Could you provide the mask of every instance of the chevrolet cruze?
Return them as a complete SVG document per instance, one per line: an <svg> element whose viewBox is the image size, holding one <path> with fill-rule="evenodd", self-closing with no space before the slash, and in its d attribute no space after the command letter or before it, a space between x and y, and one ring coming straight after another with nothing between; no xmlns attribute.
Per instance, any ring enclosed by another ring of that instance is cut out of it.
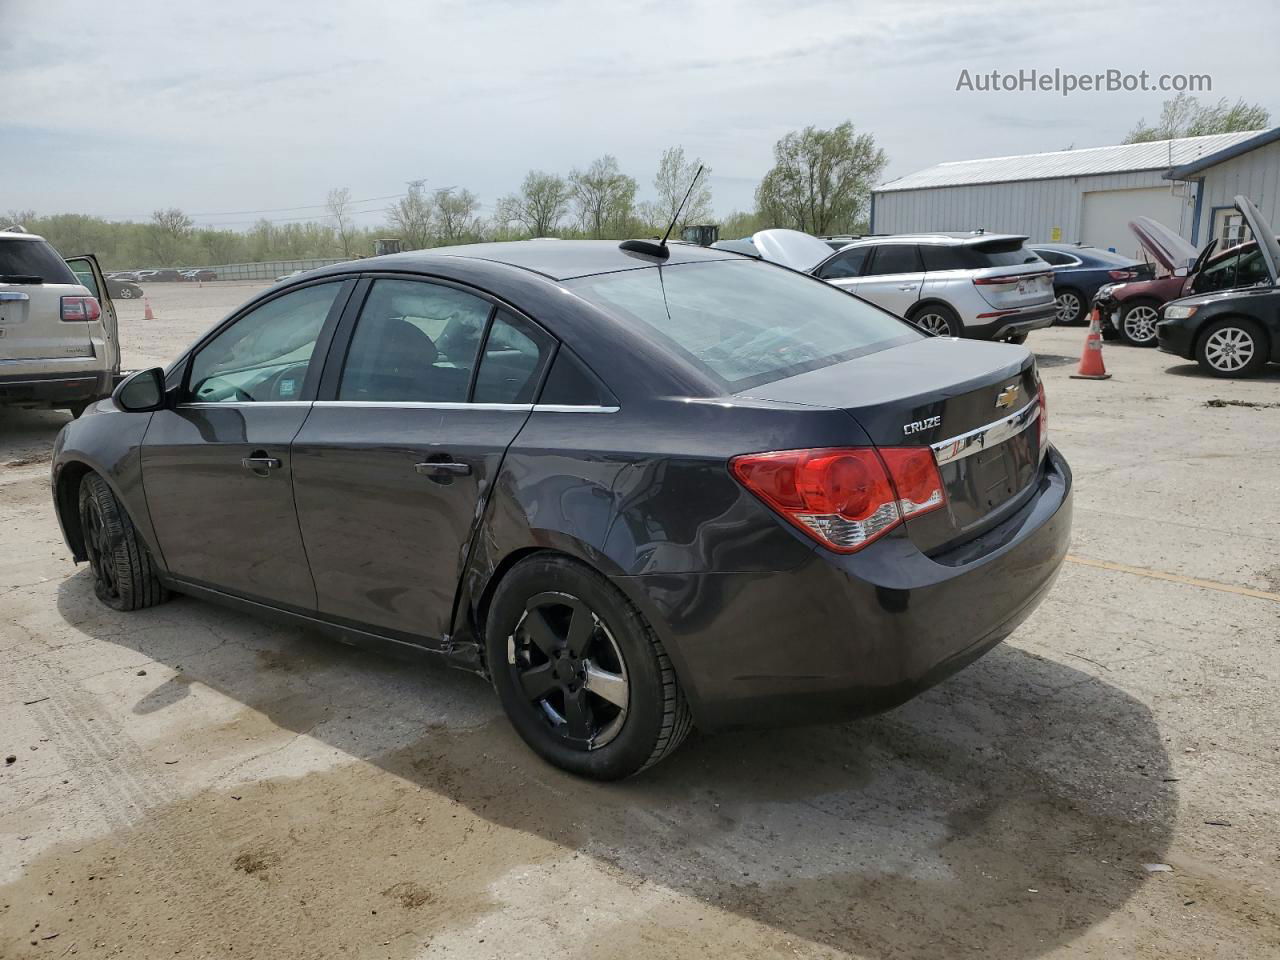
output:
<svg viewBox="0 0 1280 960"><path fill-rule="evenodd" d="M826 282L758 259L681 244L525 241L400 254L322 268L268 289L216 326L166 369L140 371L59 434L51 478L57 511L71 554L90 565L98 598L119 611L155 605L173 591L286 618L374 648L433 653L489 677L517 733L546 760L587 777L620 778L668 756L693 727L831 720L888 709L953 673L1005 638L1041 601L1062 564L1070 535L1071 472L1048 440L1046 406L1033 355L1019 346L933 337Z"/></svg>

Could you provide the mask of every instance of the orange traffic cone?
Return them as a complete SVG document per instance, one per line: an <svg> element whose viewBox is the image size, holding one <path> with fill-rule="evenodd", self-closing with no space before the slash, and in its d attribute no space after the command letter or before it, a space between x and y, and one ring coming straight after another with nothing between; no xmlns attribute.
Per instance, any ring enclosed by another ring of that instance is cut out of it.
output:
<svg viewBox="0 0 1280 960"><path fill-rule="evenodd" d="M1099 311L1095 306L1092 312L1089 330L1085 341L1080 363L1077 373L1070 376L1074 379L1084 379L1101 380L1110 378L1111 374L1106 372L1102 354L1103 342L1101 332L1101 323Z"/></svg>
<svg viewBox="0 0 1280 960"><path fill-rule="evenodd" d="M149 297L144 297L144 320L154 320L155 318L153 310L149 301Z"/></svg>

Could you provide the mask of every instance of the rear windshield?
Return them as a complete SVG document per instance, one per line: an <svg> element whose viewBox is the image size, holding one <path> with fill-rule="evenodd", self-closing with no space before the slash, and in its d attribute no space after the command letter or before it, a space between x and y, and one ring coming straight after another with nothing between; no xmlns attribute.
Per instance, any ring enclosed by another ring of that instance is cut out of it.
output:
<svg viewBox="0 0 1280 960"><path fill-rule="evenodd" d="M893 316L833 286L773 265L747 261L721 261L656 267L580 278L566 284L577 294L623 320L638 322L704 369L731 391L742 390L918 339L922 335Z"/></svg>
<svg viewBox="0 0 1280 960"><path fill-rule="evenodd" d="M20 282L62 284L74 284L79 283L68 265L46 241L5 238L0 238L0 282Z"/></svg>
<svg viewBox="0 0 1280 960"><path fill-rule="evenodd" d="M921 244L921 250L925 271L956 270L967 270L1028 264L1044 263L1036 252L1024 246L1021 241L998 240L977 244L950 245L934 244Z"/></svg>

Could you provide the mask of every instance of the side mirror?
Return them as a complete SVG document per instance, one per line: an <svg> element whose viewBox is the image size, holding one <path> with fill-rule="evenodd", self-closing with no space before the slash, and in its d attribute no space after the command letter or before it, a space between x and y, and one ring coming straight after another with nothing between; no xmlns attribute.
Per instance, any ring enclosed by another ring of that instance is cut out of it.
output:
<svg viewBox="0 0 1280 960"><path fill-rule="evenodd" d="M122 381L112 393L112 401L122 409L129 412L145 412L159 409L164 406L165 394L164 371L157 367L136 372Z"/></svg>
<svg viewBox="0 0 1280 960"><path fill-rule="evenodd" d="M1188 267L1177 267L1174 272L1174 276L1179 277L1184 277L1188 276L1190 271Z"/></svg>

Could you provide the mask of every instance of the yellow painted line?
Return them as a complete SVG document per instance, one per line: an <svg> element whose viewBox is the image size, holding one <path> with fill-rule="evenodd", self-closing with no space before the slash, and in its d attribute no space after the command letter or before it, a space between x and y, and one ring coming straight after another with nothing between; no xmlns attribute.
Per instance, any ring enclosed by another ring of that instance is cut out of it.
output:
<svg viewBox="0 0 1280 960"><path fill-rule="evenodd" d="M1076 556L1070 554L1065 558L1070 562L1087 566L1197 587L1280 603L1280 594L1276 593L1179 575L1162 571Z"/></svg>

